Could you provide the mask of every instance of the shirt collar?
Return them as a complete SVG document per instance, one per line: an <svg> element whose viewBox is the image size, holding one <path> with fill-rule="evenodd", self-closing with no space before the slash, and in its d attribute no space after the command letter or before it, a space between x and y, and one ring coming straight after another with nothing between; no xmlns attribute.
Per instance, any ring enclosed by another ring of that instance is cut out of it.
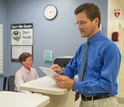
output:
<svg viewBox="0 0 124 107"><path fill-rule="evenodd" d="M101 39L101 38L102 33L100 29L96 34L94 34L89 40L91 46L95 41L96 41L100 39Z"/></svg>
<svg viewBox="0 0 124 107"><path fill-rule="evenodd" d="M24 67L24 66L21 67L27 72L32 72L28 70ZM31 71L31 68L30 69Z"/></svg>

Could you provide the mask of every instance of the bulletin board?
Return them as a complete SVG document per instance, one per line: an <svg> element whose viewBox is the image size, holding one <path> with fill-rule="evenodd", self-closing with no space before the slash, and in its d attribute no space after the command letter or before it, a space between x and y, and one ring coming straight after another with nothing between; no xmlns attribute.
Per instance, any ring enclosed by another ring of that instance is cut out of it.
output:
<svg viewBox="0 0 124 107"><path fill-rule="evenodd" d="M18 58L20 55L21 54L24 52L30 52L28 53L32 54L32 60L33 58L33 24L31 23L27 23L23 24L11 24L11 61L15 62L19 61Z"/></svg>

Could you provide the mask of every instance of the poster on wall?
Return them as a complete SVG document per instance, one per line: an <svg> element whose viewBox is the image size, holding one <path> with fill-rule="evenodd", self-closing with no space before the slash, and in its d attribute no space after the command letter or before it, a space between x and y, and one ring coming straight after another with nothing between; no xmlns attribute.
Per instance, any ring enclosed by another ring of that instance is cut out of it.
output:
<svg viewBox="0 0 124 107"><path fill-rule="evenodd" d="M32 54L32 57L33 57L33 53L32 53L33 51L32 51L32 46L11 46L12 54L11 56L12 56L12 59L11 60L15 62L18 62L19 61L18 59L21 53L22 54L23 52L29 52L30 54ZM33 59L33 58L32 59Z"/></svg>
<svg viewBox="0 0 124 107"><path fill-rule="evenodd" d="M19 61L18 58L20 55L21 54L24 52L28 52L32 54L32 58L33 56L33 24L31 23L25 23L23 24L11 24L11 61L15 62Z"/></svg>
<svg viewBox="0 0 124 107"><path fill-rule="evenodd" d="M11 27L11 45L33 45L33 24L32 23L30 24L12 24Z"/></svg>

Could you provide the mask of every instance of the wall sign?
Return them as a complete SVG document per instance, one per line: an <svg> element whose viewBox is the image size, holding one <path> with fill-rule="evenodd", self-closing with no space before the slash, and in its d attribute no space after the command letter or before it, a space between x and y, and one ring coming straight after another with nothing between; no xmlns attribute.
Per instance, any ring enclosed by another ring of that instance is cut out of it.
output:
<svg viewBox="0 0 124 107"><path fill-rule="evenodd" d="M28 52L32 54L32 57L33 57L32 51L33 53L33 24L31 23L27 23L25 24L11 24L11 49L12 53L11 57L12 55L11 61L19 61L18 58L20 54L24 52Z"/></svg>
<svg viewBox="0 0 124 107"><path fill-rule="evenodd" d="M116 8L115 10L114 8L113 14L113 18L118 19L122 18L121 17L121 8Z"/></svg>
<svg viewBox="0 0 124 107"><path fill-rule="evenodd" d="M54 51L46 50L44 52L44 60L47 61L52 61L53 52Z"/></svg>

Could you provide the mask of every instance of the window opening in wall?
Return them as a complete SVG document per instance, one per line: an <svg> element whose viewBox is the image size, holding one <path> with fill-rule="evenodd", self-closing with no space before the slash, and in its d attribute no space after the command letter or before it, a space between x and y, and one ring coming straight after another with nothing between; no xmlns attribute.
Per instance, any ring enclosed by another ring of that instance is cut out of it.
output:
<svg viewBox="0 0 124 107"><path fill-rule="evenodd" d="M3 24L0 24L0 75L4 74L3 73Z"/></svg>

